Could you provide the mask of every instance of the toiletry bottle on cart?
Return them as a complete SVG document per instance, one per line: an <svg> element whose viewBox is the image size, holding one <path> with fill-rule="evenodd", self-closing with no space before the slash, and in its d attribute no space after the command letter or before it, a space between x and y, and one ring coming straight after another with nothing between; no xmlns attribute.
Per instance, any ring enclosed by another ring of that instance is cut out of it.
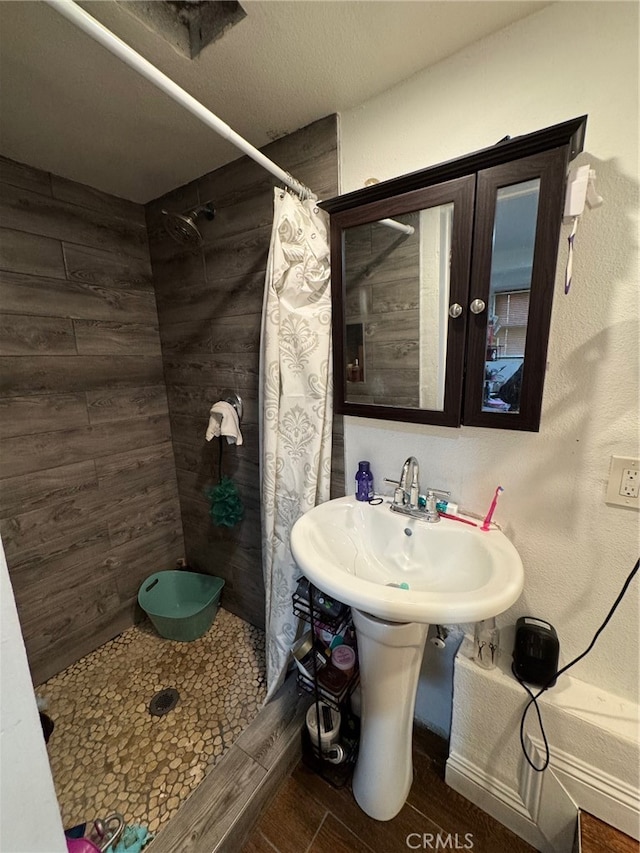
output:
<svg viewBox="0 0 640 853"><path fill-rule="evenodd" d="M360 501L371 501L374 497L374 484L373 475L370 469L370 463L367 461L360 461L358 470L355 476L356 484L356 499Z"/></svg>

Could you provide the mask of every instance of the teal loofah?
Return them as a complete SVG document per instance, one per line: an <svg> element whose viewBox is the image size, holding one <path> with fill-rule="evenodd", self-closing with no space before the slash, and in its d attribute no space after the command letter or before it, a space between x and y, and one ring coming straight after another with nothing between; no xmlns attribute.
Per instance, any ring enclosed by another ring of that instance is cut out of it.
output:
<svg viewBox="0 0 640 853"><path fill-rule="evenodd" d="M210 514L214 523L218 526L233 527L243 518L244 508L236 486L230 478L224 476L217 485L207 491L207 496L211 502Z"/></svg>

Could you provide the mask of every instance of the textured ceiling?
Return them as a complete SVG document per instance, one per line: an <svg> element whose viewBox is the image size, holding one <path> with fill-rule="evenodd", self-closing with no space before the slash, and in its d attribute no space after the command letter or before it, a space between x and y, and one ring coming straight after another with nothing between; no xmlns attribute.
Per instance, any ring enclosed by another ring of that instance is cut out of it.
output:
<svg viewBox="0 0 640 853"><path fill-rule="evenodd" d="M431 2L323 0L284 2L277 0L245 0L242 4L248 15L192 61L180 54L113 0L95 0L80 5L257 147L330 113L349 109L488 34L542 8L546 3L484 0ZM0 154L135 201L146 202L239 156L239 152L42 2L0 2Z"/></svg>

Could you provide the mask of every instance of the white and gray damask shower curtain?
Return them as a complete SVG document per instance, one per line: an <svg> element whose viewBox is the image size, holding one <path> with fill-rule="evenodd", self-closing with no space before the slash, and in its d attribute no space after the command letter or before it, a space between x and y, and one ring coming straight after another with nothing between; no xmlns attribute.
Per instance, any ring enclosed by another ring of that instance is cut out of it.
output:
<svg viewBox="0 0 640 853"><path fill-rule="evenodd" d="M263 571L266 595L266 649L267 701L283 682L292 643L295 639L297 620L292 611L291 599L299 572L291 554L289 540L292 526L303 513L329 498L331 458L332 408L330 260L326 216L311 199L303 201L283 190L276 188L274 198L274 220L266 278L262 322L260 365L261 506Z"/></svg>

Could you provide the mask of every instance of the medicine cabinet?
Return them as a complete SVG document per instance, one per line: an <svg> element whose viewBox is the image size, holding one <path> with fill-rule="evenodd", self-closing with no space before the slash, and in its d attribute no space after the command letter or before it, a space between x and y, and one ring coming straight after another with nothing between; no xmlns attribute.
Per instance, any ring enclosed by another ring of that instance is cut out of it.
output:
<svg viewBox="0 0 640 853"><path fill-rule="evenodd" d="M481 151L320 203L331 215L331 231L335 409L340 414L452 426L466 425L537 431L539 427L567 164L582 150L586 124L585 116L528 135L504 141Z"/></svg>

